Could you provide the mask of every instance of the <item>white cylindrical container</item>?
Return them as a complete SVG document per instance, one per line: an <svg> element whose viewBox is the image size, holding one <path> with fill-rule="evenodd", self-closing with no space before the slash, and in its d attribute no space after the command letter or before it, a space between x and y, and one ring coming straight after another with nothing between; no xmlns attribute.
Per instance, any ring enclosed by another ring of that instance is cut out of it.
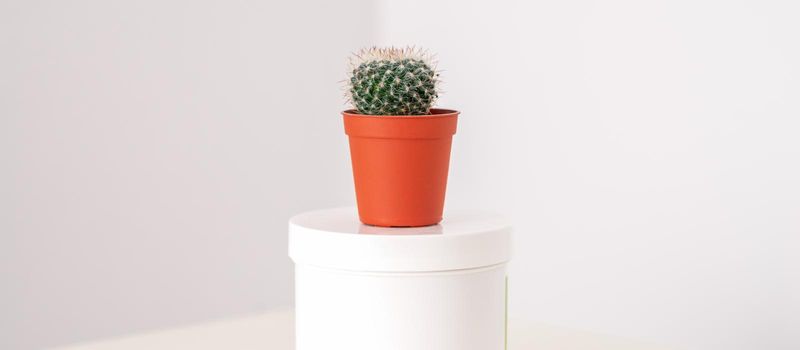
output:
<svg viewBox="0 0 800 350"><path fill-rule="evenodd" d="M355 208L339 208L306 213L293 217L289 225L289 254L295 263L296 350L503 350L506 342L506 265L510 256L510 226L502 217L484 212L449 212L439 225L416 228L381 228L360 224Z"/></svg>

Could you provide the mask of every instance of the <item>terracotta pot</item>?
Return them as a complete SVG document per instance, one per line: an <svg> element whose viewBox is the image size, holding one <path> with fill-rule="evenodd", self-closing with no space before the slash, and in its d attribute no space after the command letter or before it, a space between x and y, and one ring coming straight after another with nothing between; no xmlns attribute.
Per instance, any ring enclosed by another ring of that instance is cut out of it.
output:
<svg viewBox="0 0 800 350"><path fill-rule="evenodd" d="M353 110L343 111L345 131L349 138L352 165L360 220L368 225L401 227L434 225L441 221L445 196L452 137L455 133L459 111L431 108L431 115L411 116L376 116L359 114Z"/></svg>

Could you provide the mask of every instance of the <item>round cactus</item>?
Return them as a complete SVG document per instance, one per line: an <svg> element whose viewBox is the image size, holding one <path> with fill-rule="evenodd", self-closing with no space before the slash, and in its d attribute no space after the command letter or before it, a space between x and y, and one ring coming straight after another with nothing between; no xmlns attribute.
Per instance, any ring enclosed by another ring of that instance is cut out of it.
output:
<svg viewBox="0 0 800 350"><path fill-rule="evenodd" d="M422 115L429 114L430 107L434 104L438 96L438 75L431 61L431 57L424 51L414 48L373 48L362 50L351 57L351 68L347 93L349 101L359 113L370 115Z"/></svg>

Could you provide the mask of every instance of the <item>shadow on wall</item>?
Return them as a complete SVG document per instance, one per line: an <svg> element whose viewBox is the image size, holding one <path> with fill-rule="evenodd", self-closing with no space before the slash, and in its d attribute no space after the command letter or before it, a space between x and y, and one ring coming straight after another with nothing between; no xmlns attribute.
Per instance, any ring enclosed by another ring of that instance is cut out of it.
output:
<svg viewBox="0 0 800 350"><path fill-rule="evenodd" d="M292 303L291 266L286 254L286 221L292 214L308 209L353 203L346 139L341 126L341 86L346 54L374 41L373 4L367 1L306 1L302 3L181 1L121 3L82 1L0 4L0 30L3 34L0 70L0 141L1 145L0 197L0 275L4 276L0 290L0 349L30 349L267 309ZM357 22L340 20L347 17L360 18Z"/></svg>

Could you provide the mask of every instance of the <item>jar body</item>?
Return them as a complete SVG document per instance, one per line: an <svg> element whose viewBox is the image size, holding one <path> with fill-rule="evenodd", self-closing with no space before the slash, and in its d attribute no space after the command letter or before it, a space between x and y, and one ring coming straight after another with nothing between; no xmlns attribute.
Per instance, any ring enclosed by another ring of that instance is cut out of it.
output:
<svg viewBox="0 0 800 350"><path fill-rule="evenodd" d="M486 267L449 271L415 272L365 272L330 269L297 263L295 270L296 335L296 350L422 350L426 349L445 350L504 350L506 322L506 263Z"/></svg>

